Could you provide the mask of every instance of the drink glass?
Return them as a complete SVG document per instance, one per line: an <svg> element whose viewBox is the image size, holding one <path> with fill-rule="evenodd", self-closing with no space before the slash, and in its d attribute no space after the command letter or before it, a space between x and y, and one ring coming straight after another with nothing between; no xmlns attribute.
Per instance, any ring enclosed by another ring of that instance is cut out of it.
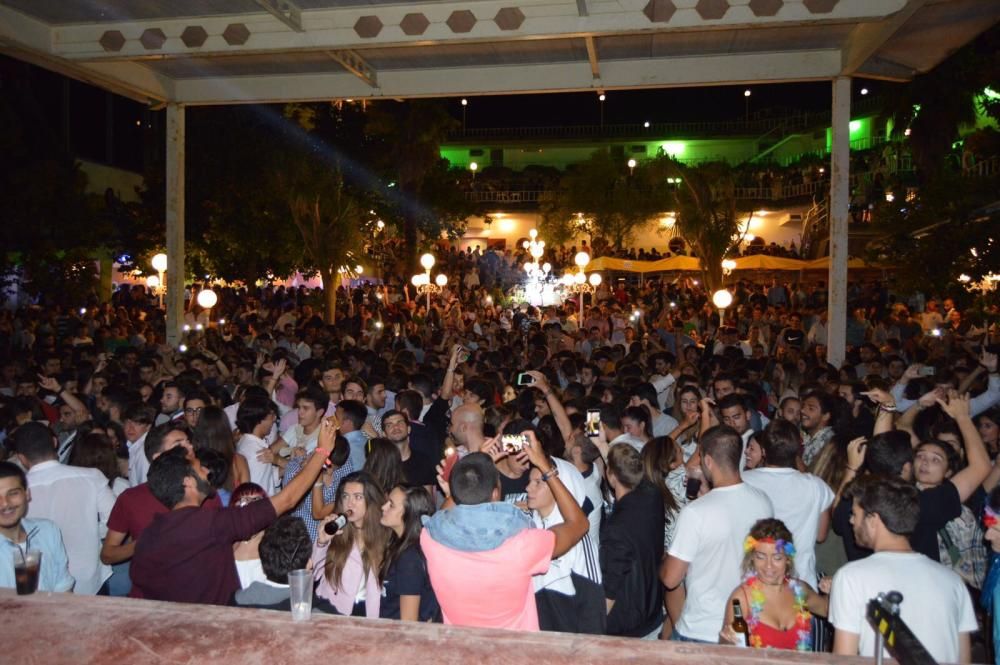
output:
<svg viewBox="0 0 1000 665"><path fill-rule="evenodd" d="M41 550L29 550L14 559L14 567L16 587L16 593L19 595L27 595L35 592L38 586L39 572L42 554Z"/></svg>
<svg viewBox="0 0 1000 665"><path fill-rule="evenodd" d="M294 621L305 621L310 619L311 614L313 587L313 580L312 571L302 569L293 571L288 574L288 579L290 590L290 598L292 617Z"/></svg>

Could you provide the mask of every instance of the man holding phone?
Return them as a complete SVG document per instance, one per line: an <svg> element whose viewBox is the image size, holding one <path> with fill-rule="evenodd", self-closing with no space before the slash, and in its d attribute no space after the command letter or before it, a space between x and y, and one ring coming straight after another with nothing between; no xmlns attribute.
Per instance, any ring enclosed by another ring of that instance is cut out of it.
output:
<svg viewBox="0 0 1000 665"><path fill-rule="evenodd" d="M1000 402L1000 374L998 374L998 354L989 352L984 346L979 358L980 365L973 371L980 372L986 371L988 375L987 390L970 399L969 408L971 417L975 417ZM926 378L934 375L934 368L918 364L914 364L907 368L898 382L892 387L890 392L899 413L904 413L917 403L917 400L907 399L904 394L909 381L922 377ZM954 387L948 384L940 387L944 390ZM926 374L929 370L933 373Z"/></svg>
<svg viewBox="0 0 1000 665"><path fill-rule="evenodd" d="M549 529L534 529L528 516L514 506L502 502L499 476L493 459L485 453L470 453L455 465L450 481L442 486L449 498L444 508L429 519L420 539L430 578L446 624L534 631L540 630L532 576L546 573L552 560L564 555L586 535L590 526L587 518L559 477L559 472L542 450L532 431L525 431L523 452L542 473L541 477L552 493L564 522ZM494 441L492 450L495 455L504 455L498 441Z"/></svg>

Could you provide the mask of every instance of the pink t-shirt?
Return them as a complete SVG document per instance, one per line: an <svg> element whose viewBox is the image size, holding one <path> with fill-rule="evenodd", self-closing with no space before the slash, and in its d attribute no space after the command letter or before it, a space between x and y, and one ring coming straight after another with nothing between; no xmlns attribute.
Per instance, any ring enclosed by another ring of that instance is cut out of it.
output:
<svg viewBox="0 0 1000 665"><path fill-rule="evenodd" d="M451 549L436 543L425 528L421 535L421 547L426 558L431 582L440 605L445 624L531 631L539 631L539 625L532 576L548 572L556 536L551 531L543 529L526 529L509 539L496 549L479 552L464 552Z"/></svg>

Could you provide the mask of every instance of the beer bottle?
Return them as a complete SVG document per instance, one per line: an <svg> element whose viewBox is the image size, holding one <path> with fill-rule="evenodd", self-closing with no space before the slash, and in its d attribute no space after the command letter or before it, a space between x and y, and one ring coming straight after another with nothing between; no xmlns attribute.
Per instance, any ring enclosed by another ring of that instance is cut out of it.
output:
<svg viewBox="0 0 1000 665"><path fill-rule="evenodd" d="M348 520L345 515L340 514L333 520L324 524L324 529L325 533L332 536L346 526Z"/></svg>
<svg viewBox="0 0 1000 665"><path fill-rule="evenodd" d="M749 630L748 625L743 616L740 601L737 599L733 599L733 618L731 627L736 636L737 640L736 645L740 647L749 647Z"/></svg>

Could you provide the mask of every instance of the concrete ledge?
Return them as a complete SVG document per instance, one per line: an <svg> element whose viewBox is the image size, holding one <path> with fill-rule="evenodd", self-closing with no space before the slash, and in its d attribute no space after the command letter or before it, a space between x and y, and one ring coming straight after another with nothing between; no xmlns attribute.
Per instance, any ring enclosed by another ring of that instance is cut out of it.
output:
<svg viewBox="0 0 1000 665"><path fill-rule="evenodd" d="M833 663L846 665L867 663L871 660L779 651L740 650L734 647L706 646L669 642L648 642L632 639L460 628L438 625L315 615L309 623L292 622L290 613L222 607L44 593L17 597L13 590L0 590L0 642L5 663L125 665L189 663L200 665L262 665L334 663L342 665L381 663L435 665L472 665L478 663L502 663L506 665L611 664L672 663L690 665L710 663L741 665L772 663L783 665Z"/></svg>

